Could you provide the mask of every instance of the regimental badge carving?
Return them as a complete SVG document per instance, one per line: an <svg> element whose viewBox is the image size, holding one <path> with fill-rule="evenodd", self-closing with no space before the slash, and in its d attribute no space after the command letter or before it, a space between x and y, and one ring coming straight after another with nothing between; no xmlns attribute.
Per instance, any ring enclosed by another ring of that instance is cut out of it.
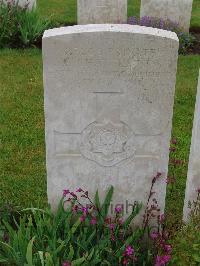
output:
<svg viewBox="0 0 200 266"><path fill-rule="evenodd" d="M125 123L121 122L117 123L109 122L101 122L103 123L94 122L87 127L81 134L81 143L80 150L83 156L90 160L97 162L99 165L104 166L110 167L116 165L122 161L128 158L133 156L135 152L135 148L133 144L133 134L131 130Z"/></svg>

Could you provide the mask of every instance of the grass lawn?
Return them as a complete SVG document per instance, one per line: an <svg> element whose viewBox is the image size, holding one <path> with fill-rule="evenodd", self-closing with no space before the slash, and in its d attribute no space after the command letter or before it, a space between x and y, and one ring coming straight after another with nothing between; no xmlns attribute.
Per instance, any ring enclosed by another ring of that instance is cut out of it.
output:
<svg viewBox="0 0 200 266"><path fill-rule="evenodd" d="M171 158L181 159L182 163L181 165L174 167L170 165L169 170L169 175L172 176L174 175L176 179L175 185L169 185L168 189L167 200L167 207L168 217L171 224L175 227L182 218L182 212L184 200L185 192L185 188L190 147L192 130L193 125L194 107L196 99L196 93L200 63L200 56L198 55L196 56L179 56L179 57L176 88L174 109L173 126L172 136L177 139L177 150L175 153L171 153Z"/></svg>
<svg viewBox="0 0 200 266"><path fill-rule="evenodd" d="M0 51L0 137L1 141L0 172L0 204L8 202L23 206L37 205L44 206L46 203L46 183L45 160L44 130L43 97L42 74L42 64L41 51L36 49L28 50L4 50ZM197 83L198 69L200 66L200 56L180 56L179 60L174 115L173 130L173 134L178 140L178 151L176 156L184 161L184 166L180 167L176 170L177 182L172 191L171 187L168 192L168 201L167 208L169 213L173 212L173 217L172 221L176 222L181 216L184 195L188 156L190 144L193 117L193 113Z"/></svg>
<svg viewBox="0 0 200 266"><path fill-rule="evenodd" d="M43 96L41 51L33 49L21 52L9 50L0 52L0 142L0 203L9 202L18 205L27 206L31 204L38 204L43 205L46 201L46 180L45 165L44 142Z"/></svg>
<svg viewBox="0 0 200 266"><path fill-rule="evenodd" d="M38 5L41 15L48 17L51 17L53 21L57 23L72 24L76 24L77 18L76 16L77 4L76 0L48 0L48 5L46 1L47 0L38 0ZM193 0L193 10L192 15L191 26L199 26L200 28L200 0ZM140 0L128 0L128 16L139 16L140 10Z"/></svg>

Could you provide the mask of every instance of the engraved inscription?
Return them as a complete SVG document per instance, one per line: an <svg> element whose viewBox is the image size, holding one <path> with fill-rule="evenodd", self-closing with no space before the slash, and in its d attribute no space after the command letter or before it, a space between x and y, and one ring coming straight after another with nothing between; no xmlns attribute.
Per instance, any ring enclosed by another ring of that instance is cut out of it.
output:
<svg viewBox="0 0 200 266"><path fill-rule="evenodd" d="M129 128L125 123L121 122L115 124L109 121L110 122L106 122L100 123L95 122L89 125L82 133L80 150L83 156L90 160L94 161L103 166L109 166L107 167L113 166L128 158L133 156L135 153L135 148L132 144L132 138L133 134Z"/></svg>

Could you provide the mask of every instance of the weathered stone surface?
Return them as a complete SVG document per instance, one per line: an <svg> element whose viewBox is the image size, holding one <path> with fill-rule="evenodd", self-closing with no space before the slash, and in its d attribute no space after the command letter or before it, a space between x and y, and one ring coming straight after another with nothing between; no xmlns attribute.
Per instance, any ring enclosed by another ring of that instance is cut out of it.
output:
<svg viewBox="0 0 200 266"><path fill-rule="evenodd" d="M189 30L191 17L192 5L193 0L141 0L141 9L140 13L141 17L146 16L154 17L164 19L169 19L173 21L178 23L181 28L186 32L190 31Z"/></svg>
<svg viewBox="0 0 200 266"><path fill-rule="evenodd" d="M199 79L197 91L196 103L193 126L192 138L189 161L188 172L186 190L185 198L184 211L184 218L183 216L184 221L188 221L189 220L189 216L191 209L191 203L197 199L197 189L200 188L200 73L199 75Z"/></svg>
<svg viewBox="0 0 200 266"><path fill-rule="evenodd" d="M30 10L36 7L36 0L14 0L15 3L19 3L17 4L22 7L28 6L26 7ZM5 3L10 2L9 0L4 0Z"/></svg>
<svg viewBox="0 0 200 266"><path fill-rule="evenodd" d="M127 0L78 0L77 3L78 15L77 13L78 19L78 24L93 24L114 23L126 23L127 21Z"/></svg>
<svg viewBox="0 0 200 266"><path fill-rule="evenodd" d="M111 25L94 25L78 26L49 30L45 32L43 39L44 80L45 94L46 144L47 155L48 193L48 200L55 209L64 188L75 189L79 187L89 191L93 196L98 188L102 198L111 184L116 189L113 203L132 204L137 200L145 203L150 189L152 178L158 171L163 173L163 180L158 181L155 188L155 194L162 211L164 211L165 201L166 181L171 130L178 47L178 39L175 33L150 28L127 25Z"/></svg>

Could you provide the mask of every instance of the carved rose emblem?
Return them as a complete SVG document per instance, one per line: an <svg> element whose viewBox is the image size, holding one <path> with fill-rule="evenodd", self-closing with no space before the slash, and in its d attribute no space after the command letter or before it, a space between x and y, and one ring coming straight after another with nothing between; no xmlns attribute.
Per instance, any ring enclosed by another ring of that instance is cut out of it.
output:
<svg viewBox="0 0 200 266"><path fill-rule="evenodd" d="M112 166L126 159L134 154L135 150L129 140L132 134L131 130L130 130L126 124L121 122L117 124L110 122L105 123L101 123L94 122L85 129L82 133L81 149L81 153L87 158L94 161L103 166Z"/></svg>

